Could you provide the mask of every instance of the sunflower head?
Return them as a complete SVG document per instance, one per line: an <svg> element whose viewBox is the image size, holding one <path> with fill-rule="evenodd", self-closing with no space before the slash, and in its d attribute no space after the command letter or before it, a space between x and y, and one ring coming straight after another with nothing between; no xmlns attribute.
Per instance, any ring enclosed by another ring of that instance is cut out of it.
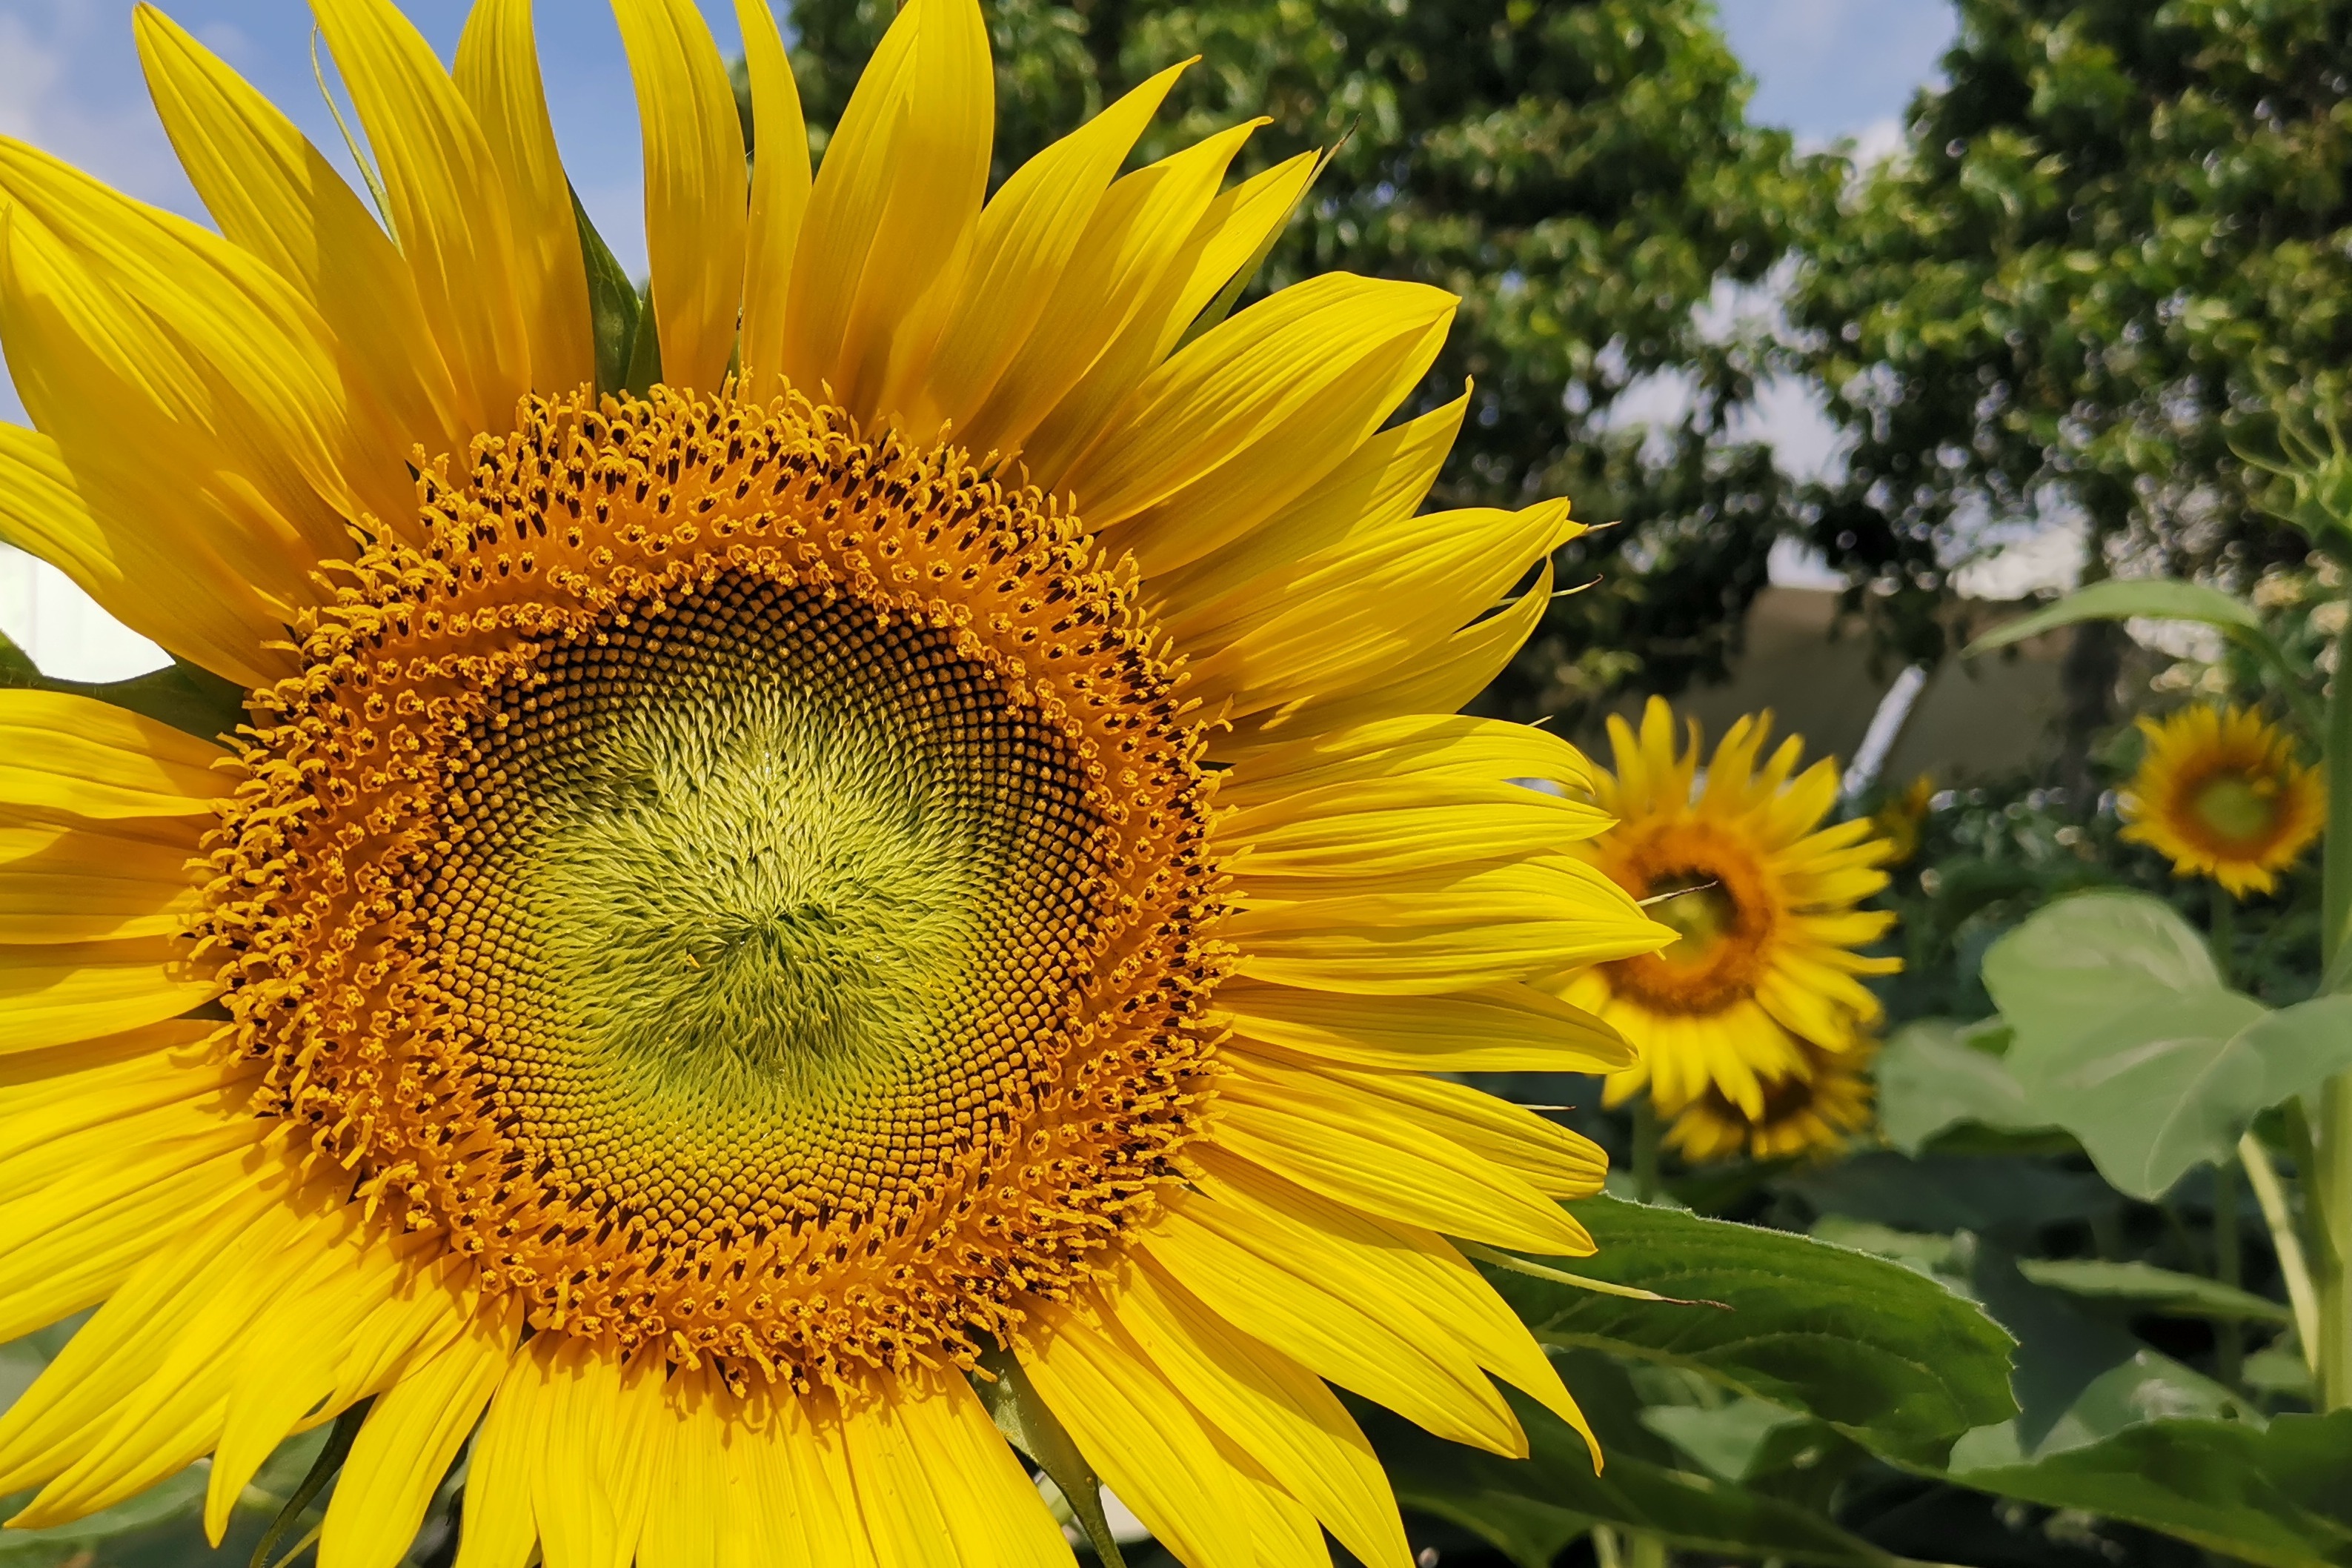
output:
<svg viewBox="0 0 2352 1568"><path fill-rule="evenodd" d="M1821 826L1837 798L1837 770L1826 760L1799 772L1802 742L1791 737L1769 752L1770 715L1738 721L1715 748L1700 784L1701 737L1695 720L1679 744L1674 715L1662 699L1649 700L1638 731L1615 716L1609 721L1616 769L1597 778L1592 797L1617 822L1578 851L1676 933L1676 941L1655 952L1591 968L1566 981L1562 995L1609 1018L1642 1050L1639 1064L1610 1080L1612 1103L1645 1087L1668 1115L1705 1094L1718 1093L1748 1115L1761 1115L1769 1086L1801 1071L1804 1050L1847 1050L1881 1011L1863 977L1894 972L1899 961L1858 952L1885 933L1894 916L1856 907L1885 886L1890 847L1866 820Z"/></svg>
<svg viewBox="0 0 2352 1568"><path fill-rule="evenodd" d="M1878 1048L1874 1042L1863 1042L1837 1054L1801 1045L1797 1069L1765 1084L1760 1107L1752 1112L1716 1089L1708 1089L1684 1106L1665 1130L1665 1142L1689 1162L1705 1163L1744 1156L1761 1161L1826 1155L1843 1147L1851 1136L1871 1125L1874 1089L1867 1069Z"/></svg>
<svg viewBox="0 0 2352 1568"><path fill-rule="evenodd" d="M782 34L762 0L736 0L758 142L750 164L728 68L693 0L614 0L642 111L651 285L625 342L543 105L529 0L477 0L449 68L389 0L314 0L364 141L373 211L249 84L152 6L134 21L156 105L216 228L148 210L35 150L0 138L0 340L37 427L0 426L0 536L61 566L118 617L236 689L238 721L189 733L79 694L0 690L0 959L16 1001L0 1016L0 1341L94 1308L67 1351L0 1419L0 1495L33 1492L14 1523L43 1527L104 1509L207 1456L213 1535L281 1439L348 1413L357 1430L319 1539L321 1568L394 1568L458 1453L469 1452L459 1561L491 1568L736 1562L1055 1563L1069 1551L973 1380L1070 1444L1190 1568L1314 1568L1330 1535L1375 1568L1411 1563L1394 1498L1333 1383L1490 1452L1528 1451L1497 1377L1581 1427L1557 1369L1452 1239L1558 1256L1593 1245L1560 1201L1597 1191L1606 1161L1587 1139L1457 1081L1466 1070L1617 1071L1633 1058L1619 1031L1535 983L1675 939L1576 848L1604 827L1584 757L1534 729L1459 715L1541 616L1568 504L1423 512L1468 398L1391 420L1430 374L1455 301L1413 282L1323 276L1225 313L1311 180L1311 154L1228 183L1250 123L1128 171L1176 66L989 187L994 66L974 0L908 0L812 167Z"/></svg>
<svg viewBox="0 0 2352 1568"><path fill-rule="evenodd" d="M1933 779L1927 773L1918 774L1900 794L1888 797L1870 817L1873 827L1890 846L1885 864L1891 867L1907 864L1918 854L1925 825L1937 792Z"/></svg>
<svg viewBox="0 0 2352 1568"><path fill-rule="evenodd" d="M2146 748L2140 765L2120 793L2124 837L2153 847L2171 861L2177 876L2204 875L2235 896L2272 890L2279 872L2292 866L2321 833L2326 809L2319 773L2296 760L2293 740L2250 709L2198 705L2162 718L2139 720Z"/></svg>

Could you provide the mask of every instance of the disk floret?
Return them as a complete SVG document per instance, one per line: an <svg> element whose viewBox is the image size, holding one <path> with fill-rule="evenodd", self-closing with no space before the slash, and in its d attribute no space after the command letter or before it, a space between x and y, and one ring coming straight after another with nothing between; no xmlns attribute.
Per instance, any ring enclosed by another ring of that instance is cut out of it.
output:
<svg viewBox="0 0 2352 1568"><path fill-rule="evenodd" d="M761 406L656 390L646 399L531 401L518 432L425 471L417 527L338 569L334 604L300 629L301 672L255 696L243 783L214 836L199 952L226 984L226 1049L265 1065L256 1109L304 1129L316 1159L348 1166L369 1208L474 1259L483 1287L520 1297L534 1327L804 1384L973 1354L1015 1331L1025 1297L1067 1300L1170 1179L1209 1093L1208 1047L1195 1023L1223 963L1199 737L1132 583L1045 497L1004 487L947 446L919 451L795 397Z"/></svg>

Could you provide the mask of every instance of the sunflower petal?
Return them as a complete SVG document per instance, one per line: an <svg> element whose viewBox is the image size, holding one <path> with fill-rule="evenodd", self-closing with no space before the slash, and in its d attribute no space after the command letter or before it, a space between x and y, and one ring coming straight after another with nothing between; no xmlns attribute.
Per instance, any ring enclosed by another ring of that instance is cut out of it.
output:
<svg viewBox="0 0 2352 1568"><path fill-rule="evenodd" d="M1158 74L1018 169L987 205L979 222L971 268L930 361L923 397L908 402L919 427L947 419L961 426L980 408L1045 311L1116 173L1184 68L1181 63Z"/></svg>
<svg viewBox="0 0 2352 1568"><path fill-rule="evenodd" d="M1107 433L1060 478L1095 530L1130 523L1121 539L1150 573L1183 564L1237 537L1296 498L1366 438L1433 360L1455 308L1454 297L1430 287L1333 274L1286 289L1204 334L1145 380Z"/></svg>
<svg viewBox="0 0 2352 1568"><path fill-rule="evenodd" d="M1094 1470L1181 1561L1205 1564L1246 1563L1253 1556L1245 1523L1249 1506L1232 1468L1178 1390L1149 1361L1108 1311L1096 1323L1068 1313L1038 1331L1020 1359L1041 1396L1069 1433Z"/></svg>
<svg viewBox="0 0 2352 1568"><path fill-rule="evenodd" d="M467 427L480 432L509 428L517 400L530 390L530 349L505 183L482 128L425 40L389 0L312 0L312 9L352 97L382 175L388 217L457 389L459 416Z"/></svg>
<svg viewBox="0 0 2352 1568"><path fill-rule="evenodd" d="M595 354L585 269L577 220L547 108L535 43L531 0L477 0L460 37L453 75L459 93L472 112L504 183L514 258L514 278L530 351L530 384L541 393L560 392L593 383Z"/></svg>
<svg viewBox="0 0 2352 1568"><path fill-rule="evenodd" d="M1250 1039L1308 1057L1358 1067L1423 1071L1537 1071L1601 1073L1621 1069L1633 1060L1633 1052L1616 1030L1598 1016L1528 985L1512 983L1447 994L1366 997L1271 984L1236 976L1219 987L1212 1003L1211 1021Z"/></svg>
<svg viewBox="0 0 2352 1568"><path fill-rule="evenodd" d="M829 385L833 399L860 419L876 416L902 337L919 337L924 299L937 286L952 287L966 260L984 190L993 129L993 79L986 34L976 0L910 0L895 19L851 96L815 177L793 268L784 369L792 383L812 395Z"/></svg>
<svg viewBox="0 0 2352 1568"><path fill-rule="evenodd" d="M661 350L664 380L672 386L714 395L721 390L734 350L743 285L749 188L740 120L724 61L692 0L614 0L629 59L644 128L646 228L651 270L651 300Z"/></svg>
<svg viewBox="0 0 2352 1568"><path fill-rule="evenodd" d="M742 291L741 371L745 396L762 403L782 394L789 303L794 257L813 187L805 121L791 65L768 0L735 0L751 97L757 154L752 166Z"/></svg>
<svg viewBox="0 0 2352 1568"><path fill-rule="evenodd" d="M1146 1353L1211 1425L1265 1470L1285 1491L1307 1505L1347 1548L1371 1568L1402 1568L1412 1560L1394 1499L1376 1456L1351 1416L1320 1380L1217 1317L1153 1268L1138 1268L1124 1284L1116 1310Z"/></svg>
<svg viewBox="0 0 2352 1568"><path fill-rule="evenodd" d="M259 92L163 13L143 5L134 14L134 31L154 104L189 178L226 237L268 265L318 312L382 416L378 444L395 460L419 443L436 452L457 449L474 433L457 419L455 385L434 343L420 297L397 248L319 150Z"/></svg>

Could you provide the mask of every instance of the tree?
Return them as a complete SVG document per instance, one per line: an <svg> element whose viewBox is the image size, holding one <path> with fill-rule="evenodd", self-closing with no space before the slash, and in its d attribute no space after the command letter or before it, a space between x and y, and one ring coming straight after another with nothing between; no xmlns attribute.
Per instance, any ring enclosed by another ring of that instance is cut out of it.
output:
<svg viewBox="0 0 2352 1568"><path fill-rule="evenodd" d="M2302 549L2260 517L2264 478L2232 451L2273 447L2278 396L2308 413L2336 402L2352 342L2352 5L2341 0L2250 5L2223 0L1960 0L1960 37L1944 63L1948 84L1914 101L1905 152L1813 213L1790 315L1814 340L1811 362L1853 446L1843 479L1815 498L1811 532L1833 561L1865 584L1853 596L1907 658L1942 653L1940 564L1977 521L2074 508L2089 522L2091 576L2134 552L2165 572L2244 580ZM2069 771L2080 777L2089 736L2108 720L2117 635L2103 626L2081 633L2069 663Z"/></svg>
<svg viewBox="0 0 2352 1568"><path fill-rule="evenodd" d="M1702 331L1698 309L1731 288L1759 283L1789 248L1791 216L1811 198L1821 171L1793 159L1787 135L1746 123L1747 85L1704 0L1470 0L1410 6L1396 0L1003 1L989 7L999 78L998 178L1106 100L1172 61L1199 54L1140 155L1150 158L1255 114L1272 117L1238 165L1245 174L1308 147L1339 148L1256 285L1271 289L1311 272L1343 269L1428 281L1460 294L1464 311L1413 411L1448 402L1475 380L1473 409L1432 505L1514 505L1565 493L1583 519L1625 524L1570 545L1558 563L1561 583L1600 587L1561 598L1490 703L1521 714L1576 715L1624 683L1663 691L1722 670L1785 514L1788 489L1762 445L1725 441L1726 424L1770 353L1755 335ZM818 145L893 8L887 0L800 0L796 62ZM1663 373L1687 383L1689 412L1671 428L1644 435L1610 420L1626 389Z"/></svg>

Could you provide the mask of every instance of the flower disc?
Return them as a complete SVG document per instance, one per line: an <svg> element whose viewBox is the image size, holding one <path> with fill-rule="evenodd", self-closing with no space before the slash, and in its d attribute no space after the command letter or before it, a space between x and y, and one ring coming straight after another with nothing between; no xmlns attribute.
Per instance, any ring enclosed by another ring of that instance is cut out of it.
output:
<svg viewBox="0 0 2352 1568"><path fill-rule="evenodd" d="M1015 1291L1063 1292L1147 1197L1185 1133L1200 1047L1186 1027L1213 965L1195 930L1210 915L1200 774L1126 588L1035 496L1009 495L944 452L866 445L828 411L691 402L665 391L647 403L541 405L530 430L482 449L471 475L425 480L426 544L377 548L304 646L305 670L267 695L280 721L254 733L204 928L222 954L241 1050L271 1062L263 1099L421 1226L444 1226L549 1328L834 1375L844 1358L889 1364L942 1343L965 1355Z"/></svg>

